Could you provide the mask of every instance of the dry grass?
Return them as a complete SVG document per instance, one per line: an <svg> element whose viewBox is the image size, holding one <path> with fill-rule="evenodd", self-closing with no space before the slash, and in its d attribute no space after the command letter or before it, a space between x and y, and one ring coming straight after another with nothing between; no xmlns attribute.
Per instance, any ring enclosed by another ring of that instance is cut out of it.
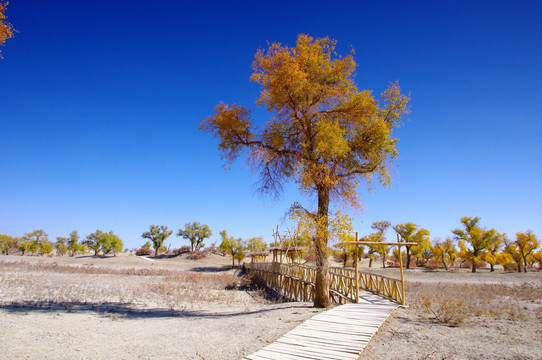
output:
<svg viewBox="0 0 542 360"><path fill-rule="evenodd" d="M407 302L416 310L425 314L439 322L457 325L469 318L475 316L491 317L495 319L518 320L542 320L542 287L531 283L525 283L516 285L488 284L448 283L444 284L424 283L417 282L408 284Z"/></svg>
<svg viewBox="0 0 542 360"><path fill-rule="evenodd" d="M61 265L54 263L31 264L23 261L1 262L0 267L0 304L4 306L47 308L63 307L69 311L87 305L95 308L107 303L109 309L121 306L124 309L165 308L171 310L179 310L192 309L206 302L214 302L228 304L240 301L240 292L226 290L238 288L242 279L230 273L197 273L184 271L160 269L143 269Z"/></svg>

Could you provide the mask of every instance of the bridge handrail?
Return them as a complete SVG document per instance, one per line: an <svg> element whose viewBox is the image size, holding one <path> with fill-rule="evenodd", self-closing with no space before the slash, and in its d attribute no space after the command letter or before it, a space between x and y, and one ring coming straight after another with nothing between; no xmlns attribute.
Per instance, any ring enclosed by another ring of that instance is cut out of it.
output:
<svg viewBox="0 0 542 360"><path fill-rule="evenodd" d="M274 277L266 276L261 274L268 285L276 290L282 290L299 301L308 301L312 299L316 275L316 269L305 265L265 262L263 263L249 263L249 269L258 273L263 272L269 274L274 274ZM372 292L396 302L402 303L402 298L400 288L400 280L386 276L363 271L358 271L359 288ZM330 267L330 294L334 300L337 294L339 303L345 299L354 302L355 284L355 270L334 267Z"/></svg>

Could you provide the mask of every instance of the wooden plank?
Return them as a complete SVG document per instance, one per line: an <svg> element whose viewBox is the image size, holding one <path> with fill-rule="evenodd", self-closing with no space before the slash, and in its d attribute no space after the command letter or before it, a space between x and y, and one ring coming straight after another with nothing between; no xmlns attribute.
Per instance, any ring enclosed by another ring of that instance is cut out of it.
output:
<svg viewBox="0 0 542 360"><path fill-rule="evenodd" d="M287 334L276 341L278 342L294 342L301 345L306 346L313 346L318 348L320 347L333 350L343 350L346 352L359 353L359 349L358 346L352 345L342 344L338 344L334 342L324 341L324 339L317 339L306 337L292 336Z"/></svg>
<svg viewBox="0 0 542 360"><path fill-rule="evenodd" d="M273 343L268 345L259 351L245 358L249 360L305 360L310 359L333 360L357 359L364 348L384 321L397 306L395 303L373 294L360 292L360 297L366 297L369 301L356 304L345 304L316 315L290 331ZM295 284L291 284L290 291L298 297L303 291Z"/></svg>
<svg viewBox="0 0 542 360"><path fill-rule="evenodd" d="M284 335L291 335L310 338L319 339L323 341L331 341L343 344L354 342L355 343L363 340L366 335L358 334L357 335L351 334L332 332L327 332L319 329L301 328L296 328Z"/></svg>
<svg viewBox="0 0 542 360"><path fill-rule="evenodd" d="M365 335L357 334L359 335L348 336L344 334L334 333L326 333L322 331L318 332L309 332L304 329L292 329L293 334L299 335L304 336L302 335L310 336L316 338L326 338L330 339L348 341L355 342L369 336Z"/></svg>
<svg viewBox="0 0 542 360"><path fill-rule="evenodd" d="M314 359L325 360L341 360L350 358L356 360L358 356L350 354L343 352L339 352L327 350L323 350L314 348L304 348L301 346L291 344L279 343L273 343L265 348L272 350L283 352L300 356L307 356Z"/></svg>
<svg viewBox="0 0 542 360"><path fill-rule="evenodd" d="M267 347L258 351L258 352L254 354L262 359L277 360L314 360L314 358L306 356L302 356L294 355L288 353L284 353L277 351L268 350Z"/></svg>

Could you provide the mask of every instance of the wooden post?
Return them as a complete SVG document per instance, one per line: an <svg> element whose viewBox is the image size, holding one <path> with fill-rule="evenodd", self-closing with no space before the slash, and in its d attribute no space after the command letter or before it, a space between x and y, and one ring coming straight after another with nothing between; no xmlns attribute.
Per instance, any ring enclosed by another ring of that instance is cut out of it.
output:
<svg viewBox="0 0 542 360"><path fill-rule="evenodd" d="M400 269L401 283L401 297L402 295L401 304L403 307L406 303L405 294L405 286L404 273L402 261L401 246L402 245L398 245ZM400 240L399 234L395 234L397 235L397 241L399 244Z"/></svg>
<svg viewBox="0 0 542 360"><path fill-rule="evenodd" d="M355 247L354 257L355 277L355 302L359 304L359 268L358 261L359 245L356 244ZM356 232L356 241L358 241L358 232Z"/></svg>

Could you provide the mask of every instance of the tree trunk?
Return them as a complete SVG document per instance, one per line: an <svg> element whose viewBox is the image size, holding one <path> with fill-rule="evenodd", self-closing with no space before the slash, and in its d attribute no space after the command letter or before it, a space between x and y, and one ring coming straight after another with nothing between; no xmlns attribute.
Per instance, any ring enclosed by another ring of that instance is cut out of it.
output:
<svg viewBox="0 0 542 360"><path fill-rule="evenodd" d="M491 264L490 262L490 272L494 272L494 264Z"/></svg>
<svg viewBox="0 0 542 360"><path fill-rule="evenodd" d="M472 263L471 271L472 273L476 273L476 267L477 269L476 265L476 261L473 260Z"/></svg>
<svg viewBox="0 0 542 360"><path fill-rule="evenodd" d="M315 244L316 266L315 292L314 297L314 307L323 308L329 307L331 304L329 293L330 279L329 271L328 250L327 252L328 237L329 195L329 190L326 188L318 188L318 211L316 221L316 236L314 240Z"/></svg>
<svg viewBox="0 0 542 360"><path fill-rule="evenodd" d="M410 251L408 246L406 246L406 261L407 259L406 269L410 269Z"/></svg>
<svg viewBox="0 0 542 360"><path fill-rule="evenodd" d="M442 262L445 268L445 270L449 270L444 258L444 256L440 259L442 259Z"/></svg>

